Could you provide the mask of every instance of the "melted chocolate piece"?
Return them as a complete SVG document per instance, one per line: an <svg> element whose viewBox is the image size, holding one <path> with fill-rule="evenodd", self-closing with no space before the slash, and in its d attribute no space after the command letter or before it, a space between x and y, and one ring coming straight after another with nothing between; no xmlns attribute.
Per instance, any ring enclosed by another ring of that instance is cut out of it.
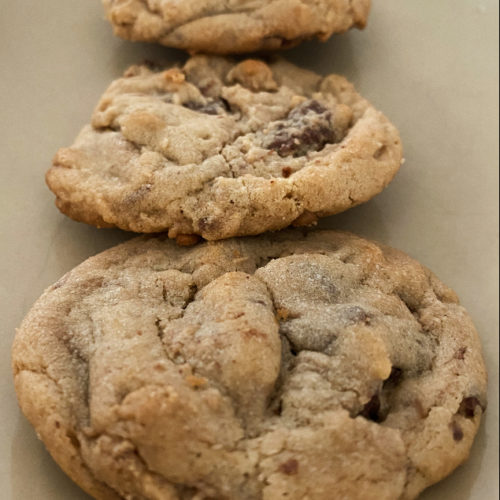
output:
<svg viewBox="0 0 500 500"><path fill-rule="evenodd" d="M331 112L319 102L315 100L309 100L296 107L291 111L286 119L277 123L271 133L270 139L266 142L265 147L275 151L282 157L292 156L297 157L303 156L312 151L320 151L324 148L326 144L338 142L343 138L337 137L331 122L332 116Z"/></svg>
<svg viewBox="0 0 500 500"><path fill-rule="evenodd" d="M470 419L474 418L476 411L476 409L478 406L482 408L481 404L477 397L468 397L463 399L460 405L458 413L463 416Z"/></svg>
<svg viewBox="0 0 500 500"><path fill-rule="evenodd" d="M403 370L397 367L393 367L390 376L384 383L381 392L375 394L367 404L366 403L359 415L367 419L377 423L381 423L385 421L389 413L391 405L390 403L391 393L401 381L404 375Z"/></svg>
<svg viewBox="0 0 500 500"><path fill-rule="evenodd" d="M462 429L458 423L454 421L451 425L452 433L453 433L453 437L456 442L460 442L464 437L464 434Z"/></svg>
<svg viewBox="0 0 500 500"><path fill-rule="evenodd" d="M295 459L291 459L286 462L280 465L279 467L279 471L287 475L296 475L298 472L299 466L299 462Z"/></svg>

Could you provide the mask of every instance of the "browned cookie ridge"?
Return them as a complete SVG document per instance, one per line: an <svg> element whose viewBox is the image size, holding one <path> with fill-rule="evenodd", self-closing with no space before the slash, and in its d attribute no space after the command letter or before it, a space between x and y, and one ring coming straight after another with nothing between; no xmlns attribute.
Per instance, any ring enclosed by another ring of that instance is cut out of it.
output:
<svg viewBox="0 0 500 500"><path fill-rule="evenodd" d="M402 161L402 148L398 132L382 113L376 110L342 77L334 75L322 77L282 61L269 64L258 60L247 60L239 63L225 58L199 56L190 59L182 69L153 70L145 66L135 66L109 87L94 112L91 124L84 128L73 146L59 150L47 175L48 186L57 196L57 206L70 217L101 227L116 226L126 230L145 233L168 231L170 236L199 235L209 240L256 234L289 226L315 223L318 218L340 212L367 201L384 189L397 173Z"/></svg>
<svg viewBox="0 0 500 500"><path fill-rule="evenodd" d="M364 28L370 9L370 0L168 0L103 0L107 15L114 28L116 34L126 39L154 42L195 52L226 54L290 48L307 39L315 37L325 41L334 33L344 32L353 27Z"/></svg>
<svg viewBox="0 0 500 500"><path fill-rule="evenodd" d="M330 232L283 232L273 236L205 243L190 249L181 249L165 237L142 237L107 251L83 263L47 290L29 313L17 333L13 349L14 378L20 406L55 459L74 480L98 499L225 500L252 500L411 499L459 466L467 457L486 404L486 375L478 337L471 320L453 293L429 271L402 253L347 234Z"/></svg>

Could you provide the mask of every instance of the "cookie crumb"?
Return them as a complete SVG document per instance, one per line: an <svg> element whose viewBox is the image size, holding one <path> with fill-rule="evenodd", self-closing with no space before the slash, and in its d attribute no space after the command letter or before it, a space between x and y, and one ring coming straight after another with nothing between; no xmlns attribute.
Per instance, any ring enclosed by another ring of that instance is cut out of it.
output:
<svg viewBox="0 0 500 500"><path fill-rule="evenodd" d="M278 320L282 321L286 321L290 316L290 312L288 309L284 308L278 308L276 312L277 312L277 314Z"/></svg>
<svg viewBox="0 0 500 500"><path fill-rule="evenodd" d="M173 69L166 70L164 73L165 80L172 83L177 84L181 84L185 81L185 77L184 73L177 68L171 68Z"/></svg>
<svg viewBox="0 0 500 500"><path fill-rule="evenodd" d="M207 382L206 378L196 376L194 375L190 375L186 377L186 382L192 387L196 389L199 388L206 386Z"/></svg>
<svg viewBox="0 0 500 500"><path fill-rule="evenodd" d="M313 213L308 211L306 211L294 221L292 225L295 227L308 227L317 225L318 221L318 217Z"/></svg>
<svg viewBox="0 0 500 500"><path fill-rule="evenodd" d="M176 236L176 242L179 246L186 247L194 246L200 242L202 238L198 235L194 234L180 234Z"/></svg>

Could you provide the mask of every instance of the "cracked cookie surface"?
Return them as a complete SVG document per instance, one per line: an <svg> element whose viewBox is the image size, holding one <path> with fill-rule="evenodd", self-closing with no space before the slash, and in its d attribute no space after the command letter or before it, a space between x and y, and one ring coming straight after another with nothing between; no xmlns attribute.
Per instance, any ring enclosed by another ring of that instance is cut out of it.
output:
<svg viewBox="0 0 500 500"><path fill-rule="evenodd" d="M331 500L333 492L345 499L413 499L427 486L440 480L466 459L486 404L486 375L477 332L455 295L428 270L400 252L345 233L287 231L272 236L207 243L182 250L165 236L138 238L93 257L66 275L43 294L18 330L12 351L15 384L22 409L57 462L81 486L98 499L225 500Z"/></svg>
<svg viewBox="0 0 500 500"><path fill-rule="evenodd" d="M224 54L252 52L262 50L275 50L293 47L304 40L316 37L324 41L334 33L344 32L353 27L364 28L370 9L370 0L182 0L103 0L108 19L113 25L115 34L126 39L152 42L196 52Z"/></svg>
<svg viewBox="0 0 500 500"><path fill-rule="evenodd" d="M209 240L256 234L289 226L314 223L320 217L340 212L371 199L393 179L402 162L402 149L398 132L381 113L377 111L342 77L334 75L322 77L282 61L269 64L256 60L248 60L238 63L225 58L198 56L189 60L182 69L153 70L145 66L132 67L109 87L94 112L91 125L85 127L72 147L59 150L47 175L47 183L57 197L56 203L60 210L74 219L102 227L114 226L141 233L168 232L173 239L181 235L199 235Z"/></svg>

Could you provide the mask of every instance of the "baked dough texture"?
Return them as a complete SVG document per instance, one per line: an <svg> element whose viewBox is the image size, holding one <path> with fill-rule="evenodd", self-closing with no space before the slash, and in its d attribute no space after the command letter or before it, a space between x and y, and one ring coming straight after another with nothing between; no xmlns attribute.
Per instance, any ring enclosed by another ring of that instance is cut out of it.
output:
<svg viewBox="0 0 500 500"><path fill-rule="evenodd" d="M369 200L390 183L402 163L402 148L398 132L382 113L376 110L341 76L322 77L281 60L270 64L257 60L234 61L218 57L195 56L181 69L155 70L143 65L131 67L124 76L111 84L93 113L92 123L83 129L73 146L59 150L46 177L49 187L57 196L56 203L60 210L74 219L101 227L116 227L140 233L168 232L172 238L182 235L199 235L208 240L256 234L289 226L313 224L319 217L335 214Z"/></svg>
<svg viewBox="0 0 500 500"><path fill-rule="evenodd" d="M18 330L13 347L13 369L20 406L59 465L83 488L97 499L203 500L348 500L413 499L425 488L443 478L466 459L486 404L486 375L477 332L455 294L425 268L402 253L348 234L329 231L304 233L298 230L264 237L207 242L185 250L164 236L142 236L87 260L48 289L31 310Z"/></svg>
<svg viewBox="0 0 500 500"><path fill-rule="evenodd" d="M107 17L113 26L115 34L129 40L156 42L169 46L196 52L224 54L274 50L293 47L304 40L316 37L324 41L334 33L342 33L353 27L364 28L370 9L370 0L103 0Z"/></svg>

